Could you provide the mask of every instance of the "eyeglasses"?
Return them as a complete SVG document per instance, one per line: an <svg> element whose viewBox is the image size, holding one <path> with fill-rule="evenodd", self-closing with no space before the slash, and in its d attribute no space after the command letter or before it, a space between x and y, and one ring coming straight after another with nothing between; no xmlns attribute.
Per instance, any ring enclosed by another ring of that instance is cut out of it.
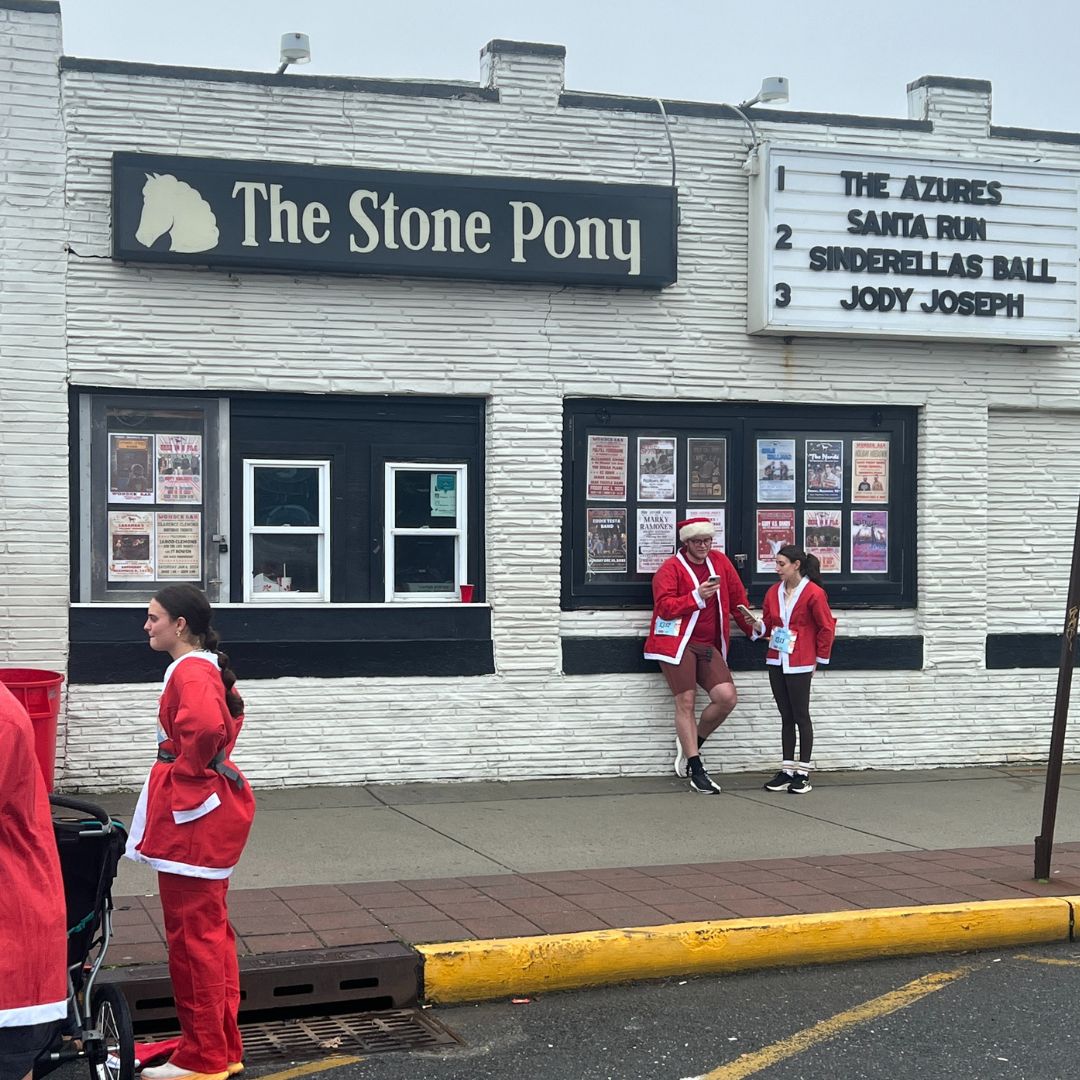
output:
<svg viewBox="0 0 1080 1080"><path fill-rule="evenodd" d="M705 537L701 538L693 538L686 542L689 544L704 544L711 545L713 541L713 537Z"/></svg>

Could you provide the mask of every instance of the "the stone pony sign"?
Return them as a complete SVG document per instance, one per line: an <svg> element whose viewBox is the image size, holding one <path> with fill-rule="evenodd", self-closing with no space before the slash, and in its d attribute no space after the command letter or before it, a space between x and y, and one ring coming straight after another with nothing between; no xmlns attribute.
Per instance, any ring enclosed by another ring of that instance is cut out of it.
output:
<svg viewBox="0 0 1080 1080"><path fill-rule="evenodd" d="M676 280L675 194L671 187L367 170L336 166L118 153L113 156L113 257L118 260L244 269L444 277L660 289Z"/></svg>

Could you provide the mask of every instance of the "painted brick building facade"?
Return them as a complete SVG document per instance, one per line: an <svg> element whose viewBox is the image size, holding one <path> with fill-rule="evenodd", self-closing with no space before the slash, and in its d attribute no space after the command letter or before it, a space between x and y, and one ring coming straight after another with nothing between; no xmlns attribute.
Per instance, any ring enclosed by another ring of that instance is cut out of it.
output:
<svg viewBox="0 0 1080 1080"><path fill-rule="evenodd" d="M261 785L642 774L668 769L672 705L662 678L638 657L648 618L639 581L608 603L574 575L587 507L573 450L586 422L631 440L655 417L656 434L679 440L747 424L745 440L730 434L728 530L746 552L754 515L743 459L757 432L843 430L865 439L893 424L893 556L906 563L888 602L839 602L839 663L816 686L817 767L917 767L1036 759L1047 752L1056 652L1080 475L1080 368L1075 340L1049 346L928 339L748 335L748 127L727 106L666 102L677 167L678 281L661 289L419 276L253 271L121 261L113 256L113 154L258 161L543 182L668 186L673 162L656 102L565 91L560 47L492 41L483 52L483 84L413 83L167 68L63 57L58 5L36 0L0 0L0 116L7 136L0 146L0 402L0 506L5 518L0 604L0 662L67 672L58 775L66 788L134 786L144 771L157 691L141 629L145 599L123 600L93 584L107 513L123 510L100 495L110 418L135 402L150 415L199 414L206 468L204 572L211 579L218 547L222 625L250 706L243 767ZM395 426L419 425L402 460L460 468L457 499L473 501L455 584L472 577L480 604L386 602L379 540L385 490L368 488L356 536L326 542L373 567L353 594L284 607L244 602L241 575L243 462L229 457L226 430L260 462L259 438L303 424L371 424L370 448ZM753 110L762 139L789 147L1024 167L1037 160L1080 171L1080 136L993 127L988 83L932 77L911 84L907 119ZM736 678L742 701L711 750L720 769L769 769L776 758L777 724L760 655L744 652ZM696 501L681 491L665 507L681 512ZM423 453L427 429L444 452Z"/></svg>

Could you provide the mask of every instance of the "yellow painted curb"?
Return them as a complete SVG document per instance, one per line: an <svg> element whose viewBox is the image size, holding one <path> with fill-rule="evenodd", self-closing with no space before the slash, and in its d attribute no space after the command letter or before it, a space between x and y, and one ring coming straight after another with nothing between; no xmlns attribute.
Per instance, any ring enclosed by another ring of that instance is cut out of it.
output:
<svg viewBox="0 0 1080 1080"><path fill-rule="evenodd" d="M424 960L424 992L427 1000L443 1004L679 975L732 972L767 967L997 947L1070 940L1073 898L1037 898L702 922L571 934L416 945Z"/></svg>

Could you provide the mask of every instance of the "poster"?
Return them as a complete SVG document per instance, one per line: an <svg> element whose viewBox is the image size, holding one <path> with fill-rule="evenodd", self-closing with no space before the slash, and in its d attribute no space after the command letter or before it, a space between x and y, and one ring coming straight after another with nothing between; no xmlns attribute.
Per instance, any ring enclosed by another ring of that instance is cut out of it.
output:
<svg viewBox="0 0 1080 1080"><path fill-rule="evenodd" d="M587 499L625 501L627 488L628 436L589 435L588 440L587 485Z"/></svg>
<svg viewBox="0 0 1080 1080"><path fill-rule="evenodd" d="M707 518L714 524L714 535L712 549L726 553L725 508L688 508L686 512L686 518L703 517Z"/></svg>
<svg viewBox="0 0 1080 1080"><path fill-rule="evenodd" d="M804 510L803 550L817 557L823 574L835 574L841 572L842 555L841 550L841 535L842 527L840 510Z"/></svg>
<svg viewBox="0 0 1080 1080"><path fill-rule="evenodd" d="M758 503L775 502L795 502L795 439L757 439L757 499Z"/></svg>
<svg viewBox="0 0 1080 1080"><path fill-rule="evenodd" d="M676 511L672 509L645 509L639 508L637 512L637 573L653 574L657 571L662 563L675 552L676 534Z"/></svg>
<svg viewBox="0 0 1080 1080"><path fill-rule="evenodd" d="M430 513L432 517L443 517L456 518L457 511L456 488L456 473L432 473L430 479Z"/></svg>
<svg viewBox="0 0 1080 1080"><path fill-rule="evenodd" d="M197 511L183 512L158 512L155 516L155 531L156 579L161 580L178 580L197 581L202 579L201 546L201 513Z"/></svg>
<svg viewBox="0 0 1080 1080"><path fill-rule="evenodd" d="M587 508L587 573L627 573L627 510L623 508Z"/></svg>
<svg viewBox="0 0 1080 1080"><path fill-rule="evenodd" d="M109 552L108 581L154 581L153 520L154 512L110 511L108 515L108 532Z"/></svg>
<svg viewBox="0 0 1080 1080"><path fill-rule="evenodd" d="M700 439L690 438L688 443L687 497L688 501L701 500L726 501L726 458L727 440L722 438L718 439Z"/></svg>
<svg viewBox="0 0 1080 1080"><path fill-rule="evenodd" d="M852 447L852 503L888 503L888 482L889 444L887 440L854 440Z"/></svg>
<svg viewBox="0 0 1080 1080"><path fill-rule="evenodd" d="M676 496L676 440L671 438L638 437L638 501L673 501Z"/></svg>
<svg viewBox="0 0 1080 1080"><path fill-rule="evenodd" d="M888 511L851 511L851 573L885 573L888 569Z"/></svg>
<svg viewBox="0 0 1080 1080"><path fill-rule="evenodd" d="M807 503L820 502L841 502L843 492L843 440L807 440L805 458L805 499Z"/></svg>
<svg viewBox="0 0 1080 1080"><path fill-rule="evenodd" d="M782 546L795 543L795 510L774 509L756 511L757 572L764 573L775 571L775 556Z"/></svg>
<svg viewBox="0 0 1080 1080"><path fill-rule="evenodd" d="M202 499L201 483L202 463L202 435L176 435L158 434L156 438L157 470L157 503L200 503Z"/></svg>
<svg viewBox="0 0 1080 1080"><path fill-rule="evenodd" d="M109 503L154 503L153 436L149 434L127 434L109 433Z"/></svg>

